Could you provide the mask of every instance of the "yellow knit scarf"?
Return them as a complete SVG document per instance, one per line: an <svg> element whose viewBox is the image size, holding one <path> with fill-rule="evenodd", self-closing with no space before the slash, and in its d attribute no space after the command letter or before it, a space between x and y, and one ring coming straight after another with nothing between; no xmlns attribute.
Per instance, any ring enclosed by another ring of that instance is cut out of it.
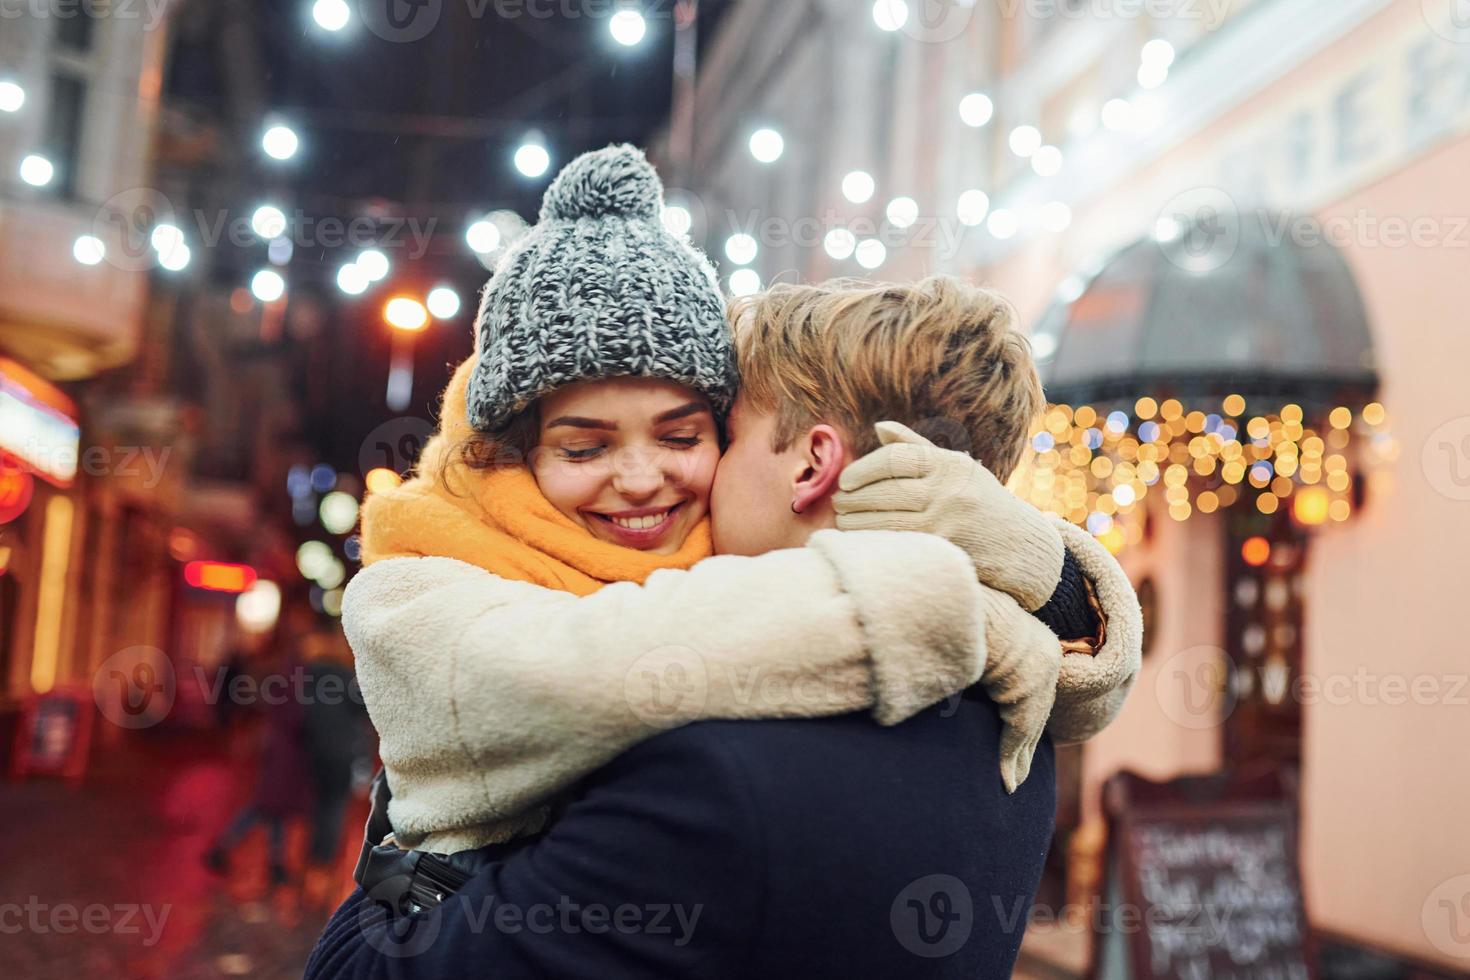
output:
<svg viewBox="0 0 1470 980"><path fill-rule="evenodd" d="M390 558L431 556L456 558L501 576L585 596L614 581L642 582L659 568L687 568L713 553L707 517L698 524L675 555L656 555L602 541L555 509L544 497L526 465L471 469L460 461L461 448L472 431L466 420L466 389L476 360L473 355L458 367L443 395L439 430L424 448L413 478L390 491L370 494L364 503L361 526L363 565Z"/></svg>

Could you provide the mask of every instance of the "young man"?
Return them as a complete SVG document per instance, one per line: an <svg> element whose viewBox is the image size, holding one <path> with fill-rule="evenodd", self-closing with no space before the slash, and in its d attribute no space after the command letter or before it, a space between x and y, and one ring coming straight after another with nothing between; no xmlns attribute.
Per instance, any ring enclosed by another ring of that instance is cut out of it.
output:
<svg viewBox="0 0 1470 980"><path fill-rule="evenodd" d="M1019 748L1031 775L1012 795L992 773L1017 752L1001 733L1040 729L1014 713L1032 700L972 690L889 729L860 714L815 720L699 723L654 736L584 780L544 837L499 850L495 861L434 912L394 927L361 891L339 910L313 956L309 976L844 976L1004 976L1011 969L1050 837L1056 795L1050 742ZM904 287L781 287L738 308L737 339L745 388L731 419L732 441L714 489L715 534L722 551L747 554L800 545L822 528L902 525L945 535L971 558L980 578L1056 622L1098 621L1065 600L1083 574L1096 590L1107 635L1059 657L1058 703L1075 728L1055 737L1086 737L1112 719L1137 668L1140 626L1130 587L1112 559L1088 536L1027 509L967 454L935 447L900 423L939 434L981 456L1002 477L1014 466L1041 396L1025 346L998 298L952 280L935 279ZM882 589L887 569L872 568L859 589ZM1018 691L1036 681L1017 668Z"/></svg>

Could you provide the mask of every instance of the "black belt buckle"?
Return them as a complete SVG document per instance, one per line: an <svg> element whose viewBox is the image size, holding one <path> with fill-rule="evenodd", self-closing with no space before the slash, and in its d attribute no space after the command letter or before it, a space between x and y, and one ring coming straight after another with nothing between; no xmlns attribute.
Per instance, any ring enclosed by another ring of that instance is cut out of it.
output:
<svg viewBox="0 0 1470 980"><path fill-rule="evenodd" d="M454 867L446 857L427 852L404 850L397 845L387 814L392 794L384 772L380 769L373 780L370 793L372 803L365 830L364 843L352 877L373 900L386 904L398 914L414 914L435 909L472 877L473 871Z"/></svg>
<svg viewBox="0 0 1470 980"><path fill-rule="evenodd" d="M380 845L366 845L359 865L361 872L357 879L360 886L376 901L386 904L398 914L413 915L433 910L461 888L472 875L450 864L443 856L424 851L406 851L398 847L391 834Z"/></svg>

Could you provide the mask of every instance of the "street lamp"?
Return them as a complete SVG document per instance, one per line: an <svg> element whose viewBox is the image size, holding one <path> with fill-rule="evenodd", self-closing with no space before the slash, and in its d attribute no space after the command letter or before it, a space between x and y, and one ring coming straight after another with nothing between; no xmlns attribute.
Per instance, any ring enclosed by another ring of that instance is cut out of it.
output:
<svg viewBox="0 0 1470 980"><path fill-rule="evenodd" d="M430 313L419 300L397 295L389 300L384 308L384 319L392 329L392 355L386 390L386 402L391 411L402 411L407 408L412 396L414 337L428 325Z"/></svg>

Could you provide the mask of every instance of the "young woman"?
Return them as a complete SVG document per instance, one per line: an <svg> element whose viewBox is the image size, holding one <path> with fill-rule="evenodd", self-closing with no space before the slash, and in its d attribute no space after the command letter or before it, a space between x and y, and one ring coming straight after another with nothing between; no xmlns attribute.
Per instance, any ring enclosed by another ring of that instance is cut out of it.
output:
<svg viewBox="0 0 1470 980"><path fill-rule="evenodd" d="M890 531L818 531L806 546L751 557L712 557L707 510L720 447L718 422L737 385L723 301L707 259L661 227L662 188L651 166L631 147L614 147L574 160L548 189L539 225L505 258L483 297L477 324L477 354L458 368L445 394L439 432L426 448L414 480L368 500L363 518L364 568L348 588L343 617L393 793L390 816L399 845L453 853L537 831L546 824L557 793L659 728L704 718L817 716L868 709L889 725L976 682L1011 685L1030 677L1024 696L1042 705L1035 731L1020 739L1008 784L1021 780L1055 694L1061 651L1057 638L1010 597L978 584L972 557L937 536Z"/></svg>

